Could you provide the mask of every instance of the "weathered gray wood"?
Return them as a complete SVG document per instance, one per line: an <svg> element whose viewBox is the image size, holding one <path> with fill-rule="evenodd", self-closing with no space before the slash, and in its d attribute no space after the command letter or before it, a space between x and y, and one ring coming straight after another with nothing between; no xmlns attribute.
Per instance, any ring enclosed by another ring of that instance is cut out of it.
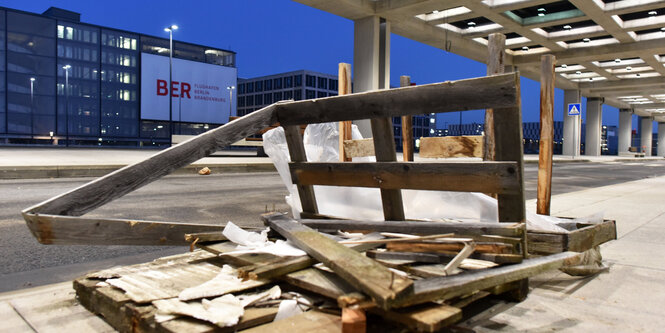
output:
<svg viewBox="0 0 665 333"><path fill-rule="evenodd" d="M384 118L374 118L370 120L371 124L376 160L378 162L396 162L396 155L392 121L390 117ZM392 189L380 188L382 202L382 206L385 220L404 220L405 218L401 190L397 189Z"/></svg>
<svg viewBox="0 0 665 333"><path fill-rule="evenodd" d="M371 296L379 306L385 309L389 309L393 301L402 295L411 291L412 281L407 278L399 276L376 262L344 246L308 227L279 213L271 216L264 215L264 219L272 229L281 234L310 255L323 263L350 284Z"/></svg>
<svg viewBox="0 0 665 333"><path fill-rule="evenodd" d="M539 154L538 172L537 193L537 213L543 215L550 215L552 171L552 161L554 130L553 112L555 81L555 72L554 68L556 61L554 56L550 55L542 55L541 60L540 87L540 131Z"/></svg>
<svg viewBox="0 0 665 333"><path fill-rule="evenodd" d="M28 227L36 239L43 244L71 245L75 244L114 245L187 245L184 235L190 233L216 231L222 231L225 225L190 224L184 223L113 219L104 219L64 216L23 213Z"/></svg>
<svg viewBox="0 0 665 333"><path fill-rule="evenodd" d="M405 115L415 115L436 112L447 112L482 109L491 107L500 108L514 107L520 96L515 83L519 81L519 73L508 74L454 81L449 81L441 83L359 93L343 96L339 96L285 103L277 105L278 120L283 125L304 124L391 117Z"/></svg>
<svg viewBox="0 0 665 333"><path fill-rule="evenodd" d="M242 332L249 333L264 333L287 332L306 332L329 333L340 333L342 325L340 316L337 316L317 311L309 311L300 314L264 325L251 328Z"/></svg>
<svg viewBox="0 0 665 333"><path fill-rule="evenodd" d="M24 215L28 213L40 213L45 214L79 216L153 181L177 169L187 165L241 139L251 135L264 128L276 122L275 112L277 103L254 112L246 116L160 152L149 158L118 170L84 185L78 188L23 210Z"/></svg>
<svg viewBox="0 0 665 333"><path fill-rule="evenodd" d="M490 76L504 73L505 68L504 64L505 60L505 44L506 36L500 33L489 34L488 43L487 75ZM483 159L487 161L491 161L495 160L495 147L496 143L495 138L494 111L492 108L488 108L485 113L484 132Z"/></svg>
<svg viewBox="0 0 665 333"><path fill-rule="evenodd" d="M396 309L387 312L380 309L371 309L370 311L378 314L382 316L387 320L394 322L400 323L407 326L412 330L419 332L439 332L442 328L455 323L462 319L462 309L444 304L422 304L424 305L403 309Z"/></svg>
<svg viewBox="0 0 665 333"><path fill-rule="evenodd" d="M580 254L571 252L562 253L531 259L525 259L522 263L513 265L508 265L486 270L480 270L450 277L434 278L416 281L414 283L414 293L396 302L398 306L404 306L422 303L433 300L445 300L464 295L479 290L483 290L501 284L524 279L548 270L556 269L563 266L567 261L572 260Z"/></svg>
<svg viewBox="0 0 665 333"><path fill-rule="evenodd" d="M412 115L405 115L401 117L402 140L403 160L406 162L414 160L413 137L413 125L412 121L413 117ZM410 76L400 76L400 87L407 87L411 86Z"/></svg>
<svg viewBox="0 0 665 333"><path fill-rule="evenodd" d="M386 247L388 250L402 252L424 252L428 253L433 252L457 252L462 250L464 246L462 243L446 243L434 241L415 241L411 242L386 243ZM501 243L476 243L475 252L482 253L507 254L512 254L514 249L512 245Z"/></svg>
<svg viewBox="0 0 665 333"><path fill-rule="evenodd" d="M581 228L572 231L569 233L541 232L531 231L527 234L530 253L539 254L552 254L567 251L583 252L611 240L616 239L616 225L614 220L606 220L602 223L598 224L581 224Z"/></svg>
<svg viewBox="0 0 665 333"><path fill-rule="evenodd" d="M300 222L312 228L324 231L351 230L363 230L370 231L421 234L425 235L430 234L454 233L457 235L495 235L511 237L521 237L525 230L524 224L511 224L482 223L432 222L400 221L389 221L389 223L377 221L345 220L325 219L301 219Z"/></svg>
<svg viewBox="0 0 665 333"><path fill-rule="evenodd" d="M292 162L307 162L307 158L299 126L283 126L290 156ZM298 191L303 211L310 213L318 213L318 209L313 187L310 185L302 185L294 182L297 186Z"/></svg>
<svg viewBox="0 0 665 333"><path fill-rule="evenodd" d="M516 162L457 163L423 163L395 162L378 162L374 163L290 163L292 179L296 183L310 185L348 186L369 187L385 189L407 189L461 191L504 193L518 194L521 189L521 181Z"/></svg>
<svg viewBox="0 0 665 333"><path fill-rule="evenodd" d="M381 260L407 260L416 262L431 263L445 263L455 257L455 254L443 253L430 253L408 252L384 251L378 251L370 250L365 253L368 257ZM501 264L504 263L520 263L523 259L521 255L511 254L472 253L469 257L475 259L483 260Z"/></svg>
<svg viewBox="0 0 665 333"><path fill-rule="evenodd" d="M344 142L352 139L352 121L341 121L339 124L339 157L341 162L347 161L351 161L351 157L347 153L347 148ZM338 95L341 96L346 95L351 93L352 86L351 73L351 64L345 63L339 63L338 68Z"/></svg>

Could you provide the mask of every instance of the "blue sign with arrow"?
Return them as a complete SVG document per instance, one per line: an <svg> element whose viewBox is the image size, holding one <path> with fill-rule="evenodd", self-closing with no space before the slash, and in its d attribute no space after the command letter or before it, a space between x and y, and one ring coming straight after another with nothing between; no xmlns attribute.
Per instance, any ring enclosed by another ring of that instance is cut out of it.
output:
<svg viewBox="0 0 665 333"><path fill-rule="evenodd" d="M576 116L581 115L581 103L570 103L572 104L568 104L568 115L571 116Z"/></svg>

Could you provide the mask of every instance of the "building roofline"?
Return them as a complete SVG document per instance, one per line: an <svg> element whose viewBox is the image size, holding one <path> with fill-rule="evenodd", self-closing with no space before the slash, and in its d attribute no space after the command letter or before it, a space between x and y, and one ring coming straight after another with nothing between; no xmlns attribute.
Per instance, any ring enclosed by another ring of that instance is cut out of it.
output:
<svg viewBox="0 0 665 333"><path fill-rule="evenodd" d="M243 81L248 81L269 78L267 77L281 76L285 75L301 73L302 74L316 74L320 76L326 76L331 77L338 78L338 76L333 74L319 72L311 70L304 69L301 69L297 70L284 72L266 75L247 78L238 78L238 82Z"/></svg>

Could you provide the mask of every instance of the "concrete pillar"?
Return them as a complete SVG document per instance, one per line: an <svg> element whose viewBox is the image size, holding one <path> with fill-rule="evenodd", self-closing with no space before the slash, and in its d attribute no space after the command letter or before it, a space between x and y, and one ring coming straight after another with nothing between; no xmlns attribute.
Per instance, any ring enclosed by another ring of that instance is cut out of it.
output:
<svg viewBox="0 0 665 333"><path fill-rule="evenodd" d="M618 154L627 153L631 145L632 131L632 109L619 109L619 118L618 141Z"/></svg>
<svg viewBox="0 0 665 333"><path fill-rule="evenodd" d="M376 15L354 20L354 52L353 75L353 92L360 92L381 89L388 89L390 85L390 23ZM370 123L368 119L359 121L354 121L363 136L367 138L372 136Z"/></svg>
<svg viewBox="0 0 665 333"><path fill-rule="evenodd" d="M652 125L653 119L650 117L640 117L641 128L640 133L641 141L640 145L641 145L640 149L644 151L645 156L651 156L652 145L653 123Z"/></svg>
<svg viewBox="0 0 665 333"><path fill-rule="evenodd" d="M563 146L562 155L576 156L579 155L580 138L579 129L579 120L581 116L568 116L568 104L581 102L581 98L579 90L564 90L564 95L563 138Z"/></svg>
<svg viewBox="0 0 665 333"><path fill-rule="evenodd" d="M585 148L585 155L590 156L601 156L601 150L600 143L601 145L602 110L602 104L603 100L600 98L587 98L586 113L586 125Z"/></svg>
<svg viewBox="0 0 665 333"><path fill-rule="evenodd" d="M658 132L657 151L657 156L665 156L665 122L659 122L658 125Z"/></svg>

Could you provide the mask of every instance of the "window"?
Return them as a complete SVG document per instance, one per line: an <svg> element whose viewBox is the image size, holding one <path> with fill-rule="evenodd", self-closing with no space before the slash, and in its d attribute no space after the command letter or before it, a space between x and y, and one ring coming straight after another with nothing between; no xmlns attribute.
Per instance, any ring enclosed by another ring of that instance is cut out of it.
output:
<svg viewBox="0 0 665 333"><path fill-rule="evenodd" d="M301 87L302 85L302 75L297 75L295 76L294 77L294 86L297 87Z"/></svg>
<svg viewBox="0 0 665 333"><path fill-rule="evenodd" d="M250 95L251 96L246 96L245 102L246 106L253 106L254 104L254 100L252 96Z"/></svg>
<svg viewBox="0 0 665 333"><path fill-rule="evenodd" d="M276 102L281 101L282 99L282 92L276 92L274 93L273 94L273 101Z"/></svg>
<svg viewBox="0 0 665 333"><path fill-rule="evenodd" d="M338 91L338 80L333 79L329 79L329 85L328 89L332 91Z"/></svg>
<svg viewBox="0 0 665 333"><path fill-rule="evenodd" d="M272 98L272 94L270 93L266 93L268 94L264 94L264 103L267 104L271 104L273 103Z"/></svg>
<svg viewBox="0 0 665 333"><path fill-rule="evenodd" d="M263 104L263 95L261 94L259 94L254 96L255 106L262 106Z"/></svg>
<svg viewBox="0 0 665 333"><path fill-rule="evenodd" d="M289 76L288 76L284 78L284 88L292 88L293 86L293 77Z"/></svg>
<svg viewBox="0 0 665 333"><path fill-rule="evenodd" d="M262 92L263 90L263 81L258 81L254 83L255 91L258 92Z"/></svg>
<svg viewBox="0 0 665 333"><path fill-rule="evenodd" d="M11 12L7 12L7 25L8 31L18 32L52 38L54 37L54 32L56 28L55 20L42 17L35 15L24 14L10 11Z"/></svg>
<svg viewBox="0 0 665 333"><path fill-rule="evenodd" d="M284 92L284 100L289 100L293 99L293 92L290 90Z"/></svg>
<svg viewBox="0 0 665 333"><path fill-rule="evenodd" d="M245 105L245 98L243 95L242 97L238 97L237 106L240 107L244 107Z"/></svg>
<svg viewBox="0 0 665 333"><path fill-rule="evenodd" d="M270 79L264 81L264 87L265 91L269 91L272 90L272 80Z"/></svg>
<svg viewBox="0 0 665 333"><path fill-rule="evenodd" d="M306 92L306 99L311 99L315 98L316 94L317 93L313 90L311 90L307 89Z"/></svg>
<svg viewBox="0 0 665 333"><path fill-rule="evenodd" d="M238 86L238 94L244 94L245 92L245 84L243 83L239 83Z"/></svg>
<svg viewBox="0 0 665 333"><path fill-rule="evenodd" d="M328 80L326 78L320 77L318 79L318 88L321 89L327 89L328 85Z"/></svg>
<svg viewBox="0 0 665 333"><path fill-rule="evenodd" d="M296 89L298 90L294 90L294 100L299 101L297 100L302 100L302 90L300 89Z"/></svg>
<svg viewBox="0 0 665 333"><path fill-rule="evenodd" d="M277 90L282 89L282 78L275 78L277 79L273 79L273 81L274 89Z"/></svg>
<svg viewBox="0 0 665 333"><path fill-rule="evenodd" d="M254 84L253 82L249 82L247 83L246 84L246 93L253 93L254 91Z"/></svg>
<svg viewBox="0 0 665 333"><path fill-rule="evenodd" d="M317 98L320 98L327 97L327 93L326 92L318 91L317 94Z"/></svg>
<svg viewBox="0 0 665 333"><path fill-rule="evenodd" d="M306 75L306 86L309 87L315 87L316 85L316 80L315 76L310 75Z"/></svg>

